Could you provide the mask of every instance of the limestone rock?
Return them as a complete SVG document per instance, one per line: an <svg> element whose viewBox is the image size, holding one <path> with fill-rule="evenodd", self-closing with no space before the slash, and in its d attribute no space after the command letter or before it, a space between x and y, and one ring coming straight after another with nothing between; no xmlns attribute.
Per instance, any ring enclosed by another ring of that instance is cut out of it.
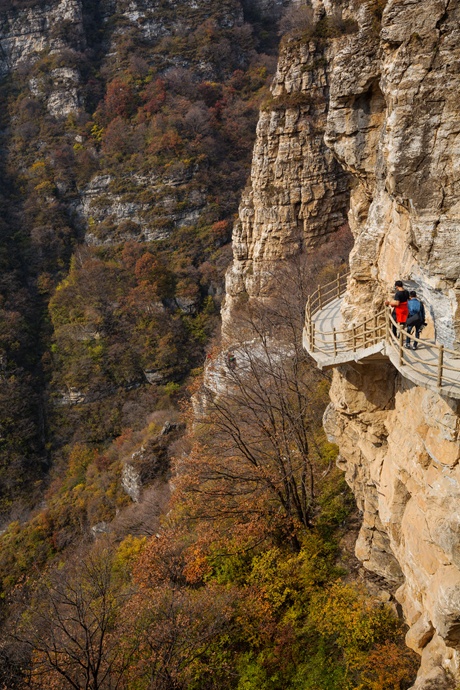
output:
<svg viewBox="0 0 460 690"><path fill-rule="evenodd" d="M122 472L121 483L124 490L131 498L134 502L138 502L140 498L142 485L139 471L130 463L125 463Z"/></svg>
<svg viewBox="0 0 460 690"><path fill-rule="evenodd" d="M409 647L420 654L424 648L433 637L435 631L431 622L427 619L426 615L421 615L415 624L410 629L406 635L406 642Z"/></svg>
<svg viewBox="0 0 460 690"><path fill-rule="evenodd" d="M355 14L360 30L331 57L330 95L325 140L354 181L348 220L356 241L350 260L351 275L342 314L349 323L360 321L364 313L380 307L396 278L413 280L426 305L438 342L459 349L459 273L460 260L459 217L460 212L458 103L460 48L458 33L460 6L445 0L388 0L379 27L370 3L361 3ZM458 507L460 499L459 442L460 408L457 402L411 384L384 363L339 368L334 374L330 405L325 416L326 432L340 447L340 464L363 512L363 523L355 550L366 566L396 583L392 563L397 562L403 584L397 594L410 628L407 638L408 645L421 654L421 665L414 690L453 688L459 672L460 618L459 582L460 522Z"/></svg>
<svg viewBox="0 0 460 690"><path fill-rule="evenodd" d="M447 0L388 0L380 19L374 2L311 2L316 18L339 11L357 22L357 32L319 44L315 41L284 41L270 101L260 115L250 183L243 196L234 233L234 262L227 276L224 333L230 338L233 316L240 300L262 300L271 292L272 268L319 244L342 223L345 207L355 243L350 259L351 274L343 308L344 321L356 324L373 309L379 310L397 278L413 281L426 306L432 334L448 347L460 348L460 236L459 114L460 6ZM421 655L421 667L413 690L442 690L453 687L460 671L459 575L460 571L460 404L417 386L400 376L389 362L380 361L335 369L331 391L331 403L324 416L325 433L340 446L339 464L355 494L363 522L355 550L367 568L383 576L396 591L409 627L407 644Z"/></svg>
<svg viewBox="0 0 460 690"><path fill-rule="evenodd" d="M23 64L35 61L44 50L59 51L68 46L57 30L61 26L72 27L75 37L75 47L83 47L84 43L82 8L80 0L51 0L46 3L38 3L32 7L21 10L12 10L0 16L0 77Z"/></svg>
<svg viewBox="0 0 460 690"><path fill-rule="evenodd" d="M328 235L345 223L349 192L347 177L324 142L323 135L325 130L328 107L328 61L321 43L313 40L307 43L290 39L283 44L277 70L272 86L272 97L260 114L253 156L250 185L243 194L238 218L233 231L234 262L227 274L225 303L223 311L223 329L231 322L233 309L240 299L264 298L272 290L273 271L279 266L326 239Z"/></svg>

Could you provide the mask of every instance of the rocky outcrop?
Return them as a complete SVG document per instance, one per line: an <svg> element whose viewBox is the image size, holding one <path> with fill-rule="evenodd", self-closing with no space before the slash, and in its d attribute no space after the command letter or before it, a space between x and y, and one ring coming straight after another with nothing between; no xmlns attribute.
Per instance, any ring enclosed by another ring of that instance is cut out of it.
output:
<svg viewBox="0 0 460 690"><path fill-rule="evenodd" d="M86 243L92 245L115 244L132 239L140 241L155 241L167 238L175 228L194 225L206 206L206 198L204 192L196 189L189 190L187 186L193 176L193 170L186 166L178 164L175 170L168 171L167 175L158 176L153 173L149 175L132 174L121 182L110 175L96 175L80 193L78 201L72 206L77 223L84 232ZM141 195L146 199L145 203L138 202Z"/></svg>
<svg viewBox="0 0 460 690"><path fill-rule="evenodd" d="M460 245L457 234L460 193L457 171L458 107L457 99L459 47L455 37L459 10L455 4L435 0L418 3L392 0L386 4L380 28L372 8L377 3L364 3L359 13L360 31L334 56L331 84L331 94L326 140L344 167L351 172L357 182L352 192L349 219L356 239L350 262L352 279L345 315L356 317L358 305L371 294L376 306L397 277L412 279L418 286L434 318L437 340L450 347L455 346L458 335L458 267L460 263Z"/></svg>
<svg viewBox="0 0 460 690"><path fill-rule="evenodd" d="M391 364L380 363L341 367L335 372L331 392L331 403L324 420L328 437L340 445L340 463L355 494L363 520L355 552L366 567L384 578L388 582L402 606L409 628L407 644L422 656L422 664L416 688L429 688L427 677L436 676L437 688L452 687L450 675L458 675L458 660L460 613L460 551L458 506L460 487L460 406L458 401L443 398L429 390L415 386L395 371Z"/></svg>
<svg viewBox="0 0 460 690"><path fill-rule="evenodd" d="M230 335L231 318L239 299L259 299L270 294L271 266L320 243L338 227L347 197L347 174L351 180L348 218L355 242L350 258L351 273L342 313L346 322L358 322L373 309L380 309L396 277L411 281L428 308L437 341L451 348L459 348L460 186L458 136L459 108L458 101L460 46L458 42L459 4L448 0L370 0L342 2L313 1L316 26L333 39L318 41L311 35L298 42L285 40L273 89L273 102L261 114L249 188L244 195L234 233L234 264L228 275L224 330ZM365 567L381 576L400 603L409 628L407 644L421 655L421 666L414 689L427 690L457 687L460 667L460 517L460 411L458 402L407 381L384 357L378 361L342 366L335 369L330 404L324 419L326 431L340 447L340 462L362 513L362 526L355 550ZM342 20L355 22L355 30L339 36Z"/></svg>
<svg viewBox="0 0 460 690"><path fill-rule="evenodd" d="M183 431L185 425L167 420L158 435L150 439L124 461L121 479L122 487L134 502L140 502L144 488L156 481L164 484L169 478L169 472L171 451L170 447L171 443L178 439Z"/></svg>
<svg viewBox="0 0 460 690"><path fill-rule="evenodd" d="M79 51L84 49L86 44L83 19L82 4L80 0L58 0L44 5L40 3L23 10L11 9L0 18L0 78L18 69L30 69L32 65L46 55L50 57L50 67L46 77L30 77L29 86L32 95L45 101L49 112L53 117L62 118L78 112L82 104L80 92L80 74L74 66L55 63L53 69L53 60L64 51Z"/></svg>
<svg viewBox="0 0 460 690"><path fill-rule="evenodd" d="M252 165L250 185L244 192L233 234L234 263L227 275L226 298L223 316L224 333L231 320L234 307L247 298L261 299L270 294L273 272L279 266L325 240L327 236L345 223L348 204L348 178L325 144L323 138L328 110L329 81L327 51L323 43L313 38L307 42L295 38L286 39L282 47L277 72L271 88L272 97L262 109L258 125Z"/></svg>
<svg viewBox="0 0 460 690"><path fill-rule="evenodd" d="M12 9L0 18L0 77L25 64L37 60L43 51L58 51L70 46L61 33L65 30L72 32L74 47L84 47L84 39L81 0L61 0L47 3L39 3L27 9L19 10Z"/></svg>
<svg viewBox="0 0 460 690"><path fill-rule="evenodd" d="M458 65L460 48L456 39L460 10L457 3L433 0L414 3L408 0L389 0L380 21L375 9L380 3L361 3L356 14L360 29L336 53L333 60L326 140L342 165L354 178L348 221L356 240L350 259L351 274L343 312L347 321L356 323L371 306L378 310L396 277L411 280L417 286L434 321L436 339L450 348L459 346L458 315L458 270L460 266L458 144ZM324 420L329 435L340 445L341 463L362 511L363 523L355 551L366 567L383 576L394 589L409 627L407 644L421 655L422 662L415 689L456 687L459 672L460 626L460 579L458 509L460 494L460 410L457 402L409 382L386 361L341 367L334 373L330 405Z"/></svg>

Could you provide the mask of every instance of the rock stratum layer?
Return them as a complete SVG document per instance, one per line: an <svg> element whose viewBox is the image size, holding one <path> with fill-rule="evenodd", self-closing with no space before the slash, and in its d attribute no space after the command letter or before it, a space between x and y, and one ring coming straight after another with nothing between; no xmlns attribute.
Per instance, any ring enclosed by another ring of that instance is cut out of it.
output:
<svg viewBox="0 0 460 690"><path fill-rule="evenodd" d="M459 45L460 5L453 0L397 0L342 3L312 2L319 39L285 40L273 89L274 102L284 94L284 107L263 111L259 124L250 188L244 195L234 235L234 264L228 276L224 332L230 331L232 311L240 298L261 299L270 292L270 268L319 243L339 226L350 188L348 219L355 241L350 258L351 274L342 312L347 322L358 322L373 309L380 309L396 277L415 282L434 323L436 340L452 348L459 348L460 186ZM325 416L325 429L340 448L340 461L364 518L356 550L365 567L384 577L400 603L409 628L407 644L421 655L421 666L414 688L428 690L457 687L460 667L460 411L458 402L417 386L402 377L389 362L341 366L334 371L330 405Z"/></svg>
<svg viewBox="0 0 460 690"><path fill-rule="evenodd" d="M313 38L304 42L297 39L285 39L272 88L272 97L265 105L259 119L251 173L251 182L243 194L238 220L233 231L234 262L227 274L225 306L223 316L224 334L227 324L231 324L233 311L241 299L262 299L270 294L273 274L279 266L320 243L345 223L349 200L348 175L341 167L324 141L328 107L329 82L328 67L328 46Z"/></svg>

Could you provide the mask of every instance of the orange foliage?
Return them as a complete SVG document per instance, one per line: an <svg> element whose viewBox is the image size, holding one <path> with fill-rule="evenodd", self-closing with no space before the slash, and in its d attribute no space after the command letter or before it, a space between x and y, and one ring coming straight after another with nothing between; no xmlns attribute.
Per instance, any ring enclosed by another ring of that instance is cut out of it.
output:
<svg viewBox="0 0 460 690"><path fill-rule="evenodd" d="M418 665L416 656L409 650L390 641L378 645L366 655L366 660L360 669L360 683L352 690L401 690L402 684L406 687L413 681Z"/></svg>
<svg viewBox="0 0 460 690"><path fill-rule="evenodd" d="M107 117L111 119L114 115L126 118L132 114L136 104L135 95L131 86L118 77L115 77L107 86L107 90L104 102L104 111Z"/></svg>

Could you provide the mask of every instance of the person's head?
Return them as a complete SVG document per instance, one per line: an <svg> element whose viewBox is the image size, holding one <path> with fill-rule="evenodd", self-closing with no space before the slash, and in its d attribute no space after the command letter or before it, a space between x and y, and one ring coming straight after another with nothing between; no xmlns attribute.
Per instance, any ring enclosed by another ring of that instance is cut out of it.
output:
<svg viewBox="0 0 460 690"><path fill-rule="evenodd" d="M403 282L400 280L396 280L394 286L397 290L402 290L403 288Z"/></svg>
<svg viewBox="0 0 460 690"><path fill-rule="evenodd" d="M417 296L415 291L410 291L409 294L410 298L416 298Z"/></svg>

